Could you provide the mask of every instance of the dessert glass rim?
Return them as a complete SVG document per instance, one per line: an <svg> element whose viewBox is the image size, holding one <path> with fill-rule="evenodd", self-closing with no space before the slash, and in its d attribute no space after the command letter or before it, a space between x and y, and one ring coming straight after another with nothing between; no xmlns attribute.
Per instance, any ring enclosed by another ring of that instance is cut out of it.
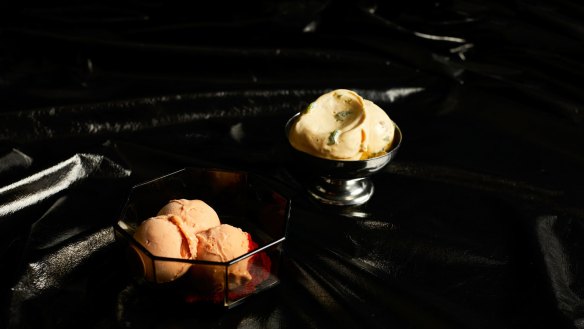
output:
<svg viewBox="0 0 584 329"><path fill-rule="evenodd" d="M156 255L152 253L141 243L136 240L133 235L129 232L130 228L125 226L123 215L114 224L114 230L121 234L123 237L153 261L164 261L194 264L224 266L230 266L281 243L286 240L286 233L281 237L258 247L228 261L212 261L196 259L192 259L168 257ZM265 179L260 175L249 171L238 169L216 167L194 166L187 166L136 184L131 186L130 191L166 178L191 170L197 170L222 172L249 175L261 180ZM289 216L291 208L291 199L286 198L286 212ZM130 202L131 196L130 192L122 208L125 208ZM284 232L287 232L288 221L286 221Z"/></svg>
<svg viewBox="0 0 584 329"><path fill-rule="evenodd" d="M243 170L227 168L215 167L191 166L187 166L162 175L139 183L131 186L131 190L132 189L145 185L150 184L156 181L161 180L188 170L191 169L197 170L216 171L245 174L254 174L250 172Z"/></svg>

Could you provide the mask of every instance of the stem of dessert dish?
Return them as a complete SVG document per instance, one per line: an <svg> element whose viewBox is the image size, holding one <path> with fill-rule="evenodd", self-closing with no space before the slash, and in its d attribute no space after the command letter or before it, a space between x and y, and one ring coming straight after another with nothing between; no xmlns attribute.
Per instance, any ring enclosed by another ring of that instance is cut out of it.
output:
<svg viewBox="0 0 584 329"><path fill-rule="evenodd" d="M374 186L369 178L343 179L320 177L317 182L308 189L309 195L324 204L338 206L355 206L364 204L370 199L374 191Z"/></svg>

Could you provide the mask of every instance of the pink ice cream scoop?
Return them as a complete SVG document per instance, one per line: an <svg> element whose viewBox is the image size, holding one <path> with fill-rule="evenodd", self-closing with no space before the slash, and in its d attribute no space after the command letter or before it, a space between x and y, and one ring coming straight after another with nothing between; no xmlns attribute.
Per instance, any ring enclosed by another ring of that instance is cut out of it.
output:
<svg viewBox="0 0 584 329"><path fill-rule="evenodd" d="M239 228L227 224L223 224L199 233L196 236L198 240L197 255L197 259L216 262L227 262L241 256L249 251L249 235ZM226 266L197 264L191 268L191 272L198 288L204 291L221 291L224 287ZM227 267L227 279L229 289L234 289L250 281L252 277L248 270L249 257Z"/></svg>
<svg viewBox="0 0 584 329"><path fill-rule="evenodd" d="M183 259L192 259L196 257L197 247L196 237L189 227L183 224L183 220L179 217L174 215L163 215L146 219L137 229L134 234L134 239L153 255L156 256ZM161 283L172 281L181 276L188 271L190 264L188 263L158 260L154 261L141 250L134 247L142 263L144 271L144 275L147 280Z"/></svg>
<svg viewBox="0 0 584 329"><path fill-rule="evenodd" d="M158 213L158 215L170 215L170 214L179 216L183 218L186 225L193 229L195 233L203 231L221 224L218 216L214 209L201 200L196 200L178 199L169 201Z"/></svg>

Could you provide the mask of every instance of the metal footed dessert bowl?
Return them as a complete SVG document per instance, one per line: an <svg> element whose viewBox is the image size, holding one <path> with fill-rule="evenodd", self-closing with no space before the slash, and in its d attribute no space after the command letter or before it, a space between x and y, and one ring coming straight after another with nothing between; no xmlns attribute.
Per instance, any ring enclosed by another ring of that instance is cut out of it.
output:
<svg viewBox="0 0 584 329"><path fill-rule="evenodd" d="M387 152L379 156L363 160L333 160L319 157L297 150L289 143L289 148L293 155L294 166L301 169L302 173L307 176L306 189L310 197L322 204L336 206L358 206L366 203L374 195L374 185L370 177L381 170L393 160L401 145L403 137L400 128L395 124L395 134L392 143ZM301 113L297 113L288 120L285 127L285 132L287 140L291 129Z"/></svg>

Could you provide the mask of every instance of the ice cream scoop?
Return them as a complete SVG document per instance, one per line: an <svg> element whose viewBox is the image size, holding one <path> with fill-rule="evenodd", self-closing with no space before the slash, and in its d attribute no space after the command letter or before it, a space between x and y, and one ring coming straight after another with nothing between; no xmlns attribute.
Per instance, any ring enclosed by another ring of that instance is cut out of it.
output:
<svg viewBox="0 0 584 329"><path fill-rule="evenodd" d="M196 200L178 199L169 201L158 213L158 215L169 215L171 214L179 216L184 220L185 224L197 233L219 225L220 225L220 220L215 210L202 200L194 199Z"/></svg>
<svg viewBox="0 0 584 329"><path fill-rule="evenodd" d="M198 243L197 252L197 259L202 260L216 262L227 262L241 256L249 251L249 235L239 228L227 224L223 224L197 234ZM198 288L204 291L219 291L223 290L226 276L226 267L222 265L212 265L198 264L191 268L191 272ZM250 281L252 277L248 270L249 257L227 267L227 279L229 289L233 289Z"/></svg>
<svg viewBox="0 0 584 329"><path fill-rule="evenodd" d="M162 215L147 219L139 225L133 236L135 240L139 243L154 256L182 259L193 259L196 255L196 237L190 228L183 224L183 220L179 217L174 215ZM144 275L147 280L161 283L173 281L181 276L188 271L190 264L180 262L157 260L153 261L151 257L147 256L143 251L138 248L134 247L142 263L144 271Z"/></svg>
<svg viewBox="0 0 584 329"><path fill-rule="evenodd" d="M363 160L383 154L390 147L394 133L394 124L386 113L378 106L369 100L365 100L354 91L343 89L337 89L321 96L312 103L308 107L297 119L290 131L288 137L291 144L296 149L317 157L336 160Z"/></svg>
<svg viewBox="0 0 584 329"><path fill-rule="evenodd" d="M364 144L364 154L363 158L369 158L384 154L390 147L395 135L395 125L386 112L374 103L368 100L363 100L365 112L367 113L366 136Z"/></svg>

